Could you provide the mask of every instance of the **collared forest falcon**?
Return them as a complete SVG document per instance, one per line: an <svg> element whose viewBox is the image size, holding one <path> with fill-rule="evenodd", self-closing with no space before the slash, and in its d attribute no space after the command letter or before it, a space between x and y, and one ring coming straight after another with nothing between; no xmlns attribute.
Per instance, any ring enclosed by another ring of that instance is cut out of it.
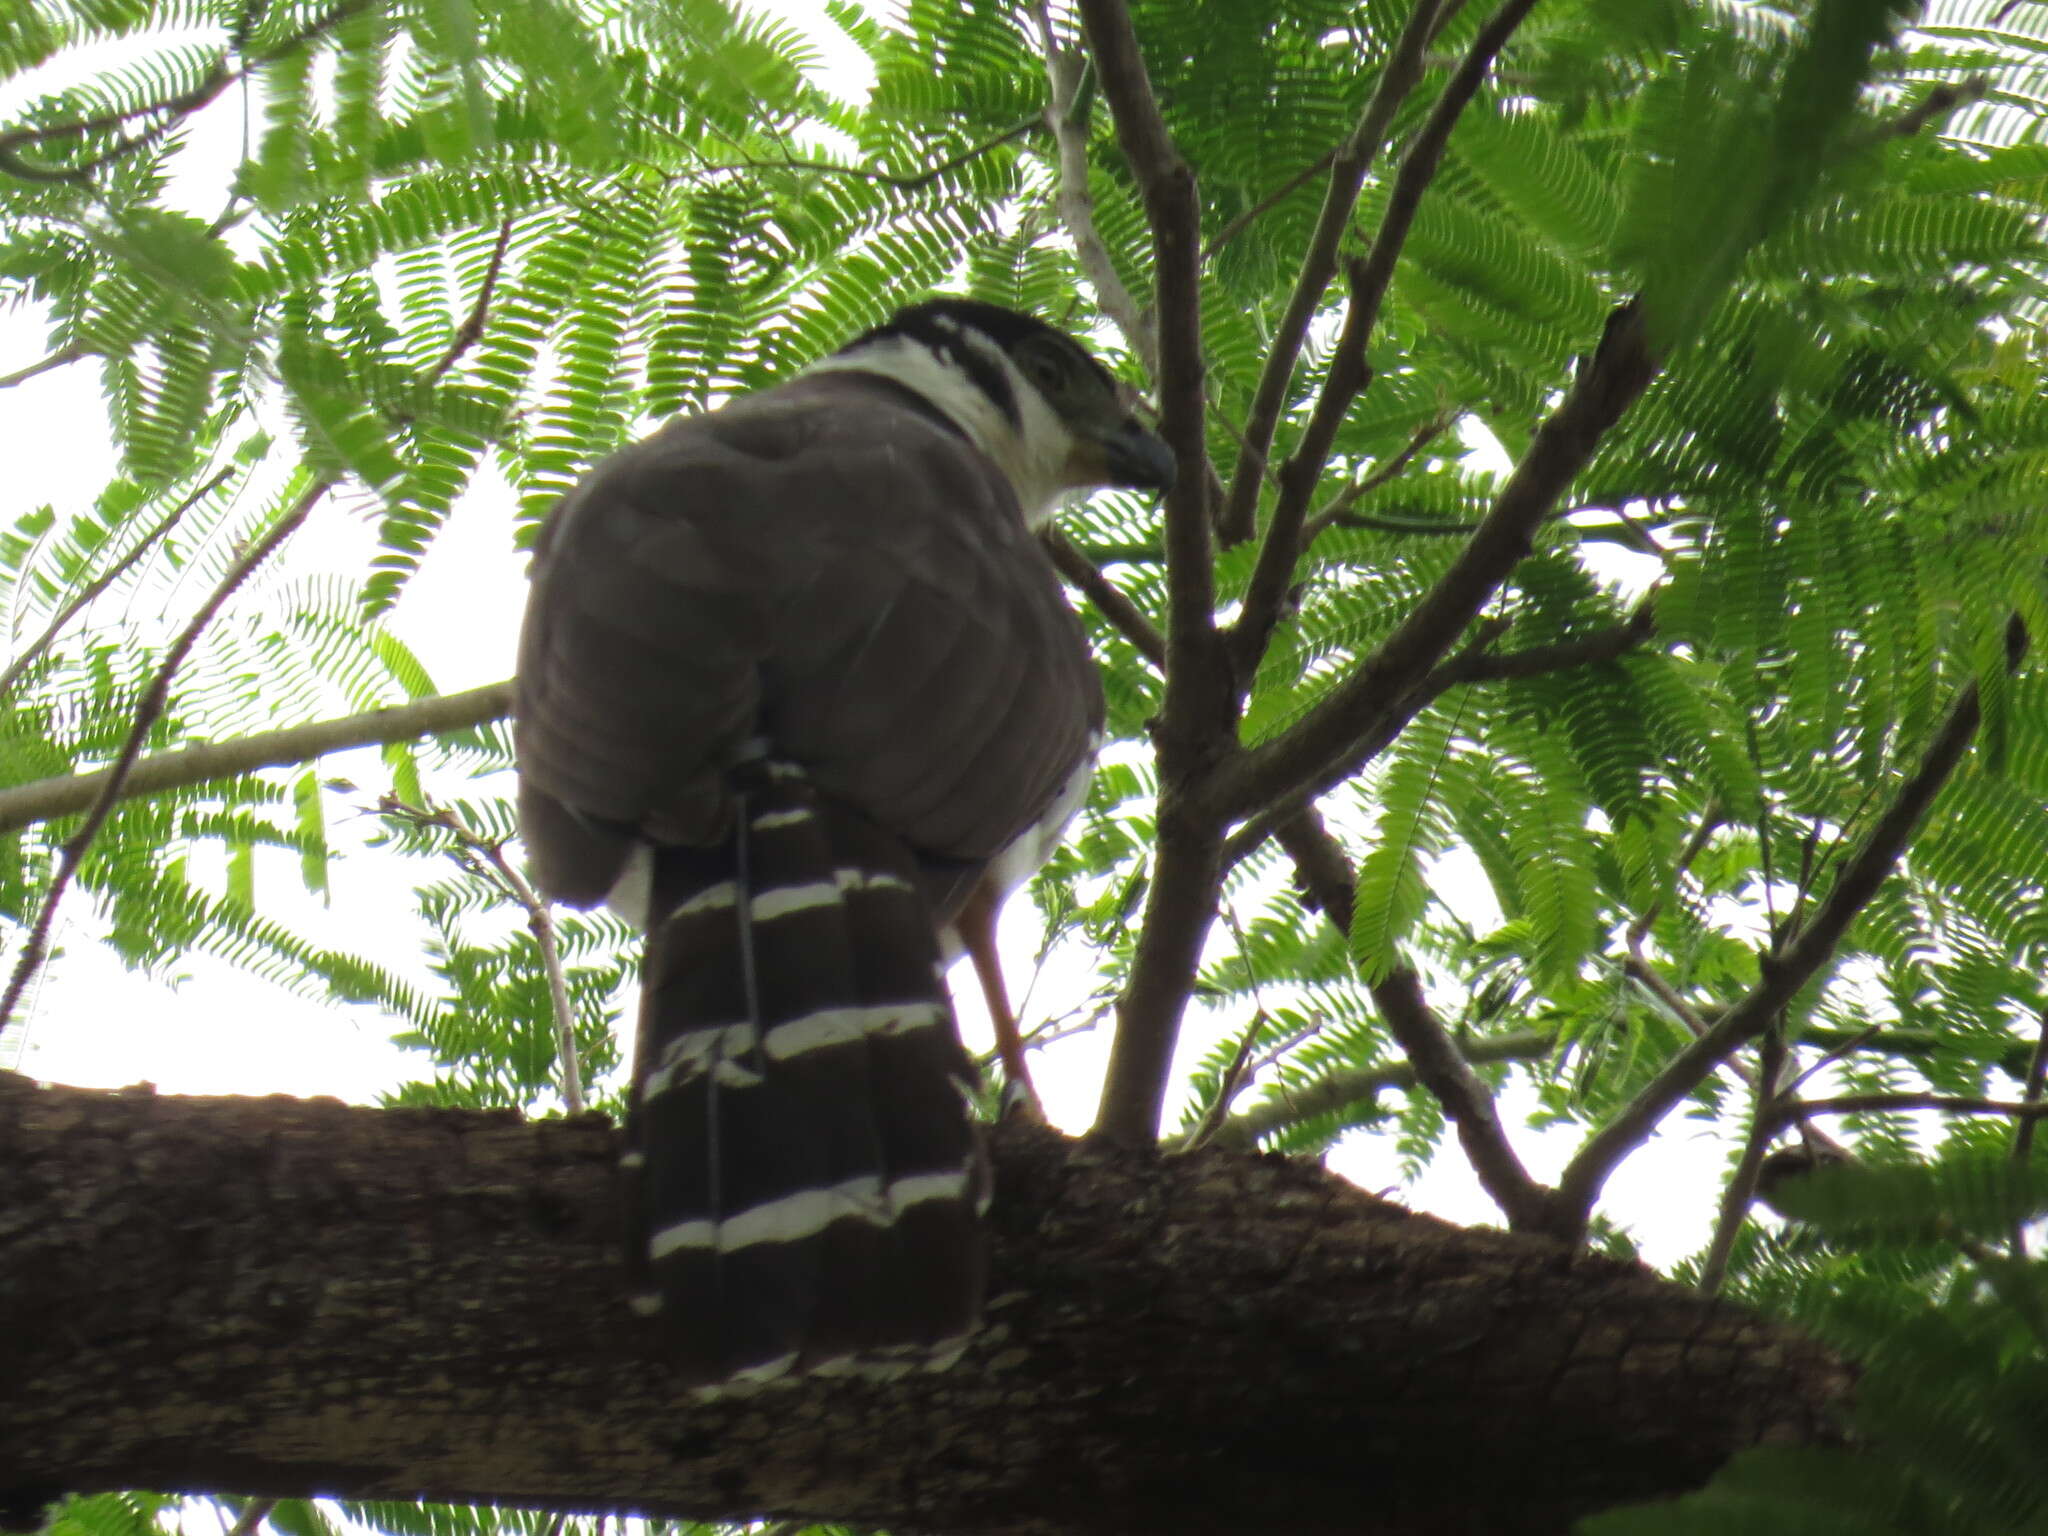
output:
<svg viewBox="0 0 2048 1536"><path fill-rule="evenodd" d="M677 1381L713 1390L812 1373L898 1374L954 1359L980 1319L988 1175L966 1099L975 1079L946 1000L941 949L1040 864L1085 791L1104 711L1085 637L1032 530L1070 493L1105 486L1166 488L1172 456L1133 416L1134 396L1072 339L1038 321L989 304L944 297L908 308L786 383L669 424L597 465L555 508L538 538L520 654L515 717L522 830L541 889L572 906L609 900L644 923L647 939L624 1171L631 1305L667 1328Z"/></svg>

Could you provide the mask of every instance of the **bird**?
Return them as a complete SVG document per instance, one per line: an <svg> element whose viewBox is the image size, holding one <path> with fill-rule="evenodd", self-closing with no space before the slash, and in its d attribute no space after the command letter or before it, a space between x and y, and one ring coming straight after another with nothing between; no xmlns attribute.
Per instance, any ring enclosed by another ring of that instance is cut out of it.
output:
<svg viewBox="0 0 2048 1536"><path fill-rule="evenodd" d="M1035 532L1068 500L1102 487L1166 492L1176 465L1136 393L1063 329L1004 306L945 294L909 305L783 382L669 422L597 463L552 508L536 538L515 683L514 735L521 834L540 891L574 908L608 902L644 932L639 1011L620 1172L629 1306L662 1334L672 1379L705 1398L835 1374L887 1380L956 1361L979 1326L986 1285L989 1170L972 1104L978 1076L958 1037L946 985L946 960L963 946L993 964L992 918L1003 897L1040 867L1085 795L1104 724L1103 694L1084 631ZM1012 1024L1004 1063L1022 1071Z"/></svg>

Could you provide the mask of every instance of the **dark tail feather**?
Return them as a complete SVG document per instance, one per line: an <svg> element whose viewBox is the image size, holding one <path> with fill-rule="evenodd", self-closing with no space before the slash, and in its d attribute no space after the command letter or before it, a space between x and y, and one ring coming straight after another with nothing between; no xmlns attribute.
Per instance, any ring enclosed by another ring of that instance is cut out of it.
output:
<svg viewBox="0 0 2048 1536"><path fill-rule="evenodd" d="M890 1375L949 1362L978 1323L984 1283L987 1168L966 1100L975 1076L955 1033L918 866L906 846L862 817L822 802L798 769L767 763L748 769L736 837L723 848L657 852L624 1173L634 1309L660 1319L674 1341L678 1378L704 1387L739 1386L817 1371Z"/></svg>

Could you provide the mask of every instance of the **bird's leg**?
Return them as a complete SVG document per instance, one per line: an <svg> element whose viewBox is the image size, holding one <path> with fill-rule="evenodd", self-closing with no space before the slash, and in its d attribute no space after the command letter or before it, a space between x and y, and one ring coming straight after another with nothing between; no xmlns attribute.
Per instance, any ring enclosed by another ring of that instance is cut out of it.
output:
<svg viewBox="0 0 2048 1536"><path fill-rule="evenodd" d="M996 943L1000 896L993 881L979 882L954 920L954 927L972 961L993 1026L997 1051L1006 1079L1004 1113L1018 1113L1041 1124L1046 1118L1029 1076L1022 1039L1008 999Z"/></svg>

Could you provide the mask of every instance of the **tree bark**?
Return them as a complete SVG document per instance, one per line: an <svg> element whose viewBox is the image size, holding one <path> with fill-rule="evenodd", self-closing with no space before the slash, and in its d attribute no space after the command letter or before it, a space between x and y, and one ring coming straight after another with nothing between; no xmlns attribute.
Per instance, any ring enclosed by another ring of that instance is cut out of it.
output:
<svg viewBox="0 0 2048 1536"><path fill-rule="evenodd" d="M909 1533L1426 1532L1561 1532L1580 1512L1695 1486L1738 1447L1827 1435L1849 1377L1819 1346L1631 1266L1500 1232L1458 1229L1376 1199L1306 1163L1225 1151L1169 1157L1110 1149L1015 1125L998 1131L992 1324L954 1370L885 1387L837 1380L701 1407L673 1389L619 1296L611 1127L601 1116L528 1123L509 1113L361 1109L326 1100L188 1098L43 1087L0 1073L0 1495L17 1521L58 1493L116 1488L472 1501L725 1519L839 1520Z"/></svg>

